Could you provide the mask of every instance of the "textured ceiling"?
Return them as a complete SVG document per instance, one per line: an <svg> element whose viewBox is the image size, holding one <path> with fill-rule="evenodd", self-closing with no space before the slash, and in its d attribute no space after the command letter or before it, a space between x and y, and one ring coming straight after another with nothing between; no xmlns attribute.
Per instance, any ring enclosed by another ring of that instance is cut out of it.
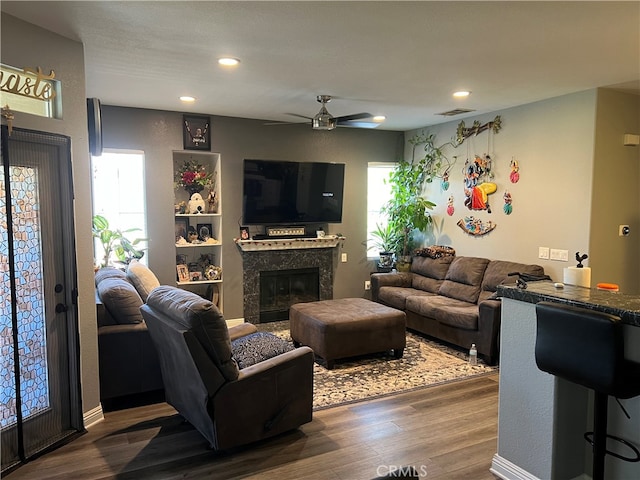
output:
<svg viewBox="0 0 640 480"><path fill-rule="evenodd" d="M1 1L0 10L84 44L88 97L98 97L105 104L292 122L305 121L286 113L313 116L320 108L315 95L327 93L336 97L327 107L334 116L365 112L388 117L380 129L407 130L451 120L436 114L456 108L474 109L476 115L596 87L613 86L638 93L640 89L640 2L325 2L172 2L63 1L31 2ZM242 64L233 70L218 66L215 59L224 55L239 57ZM471 97L456 101L450 94L459 89L471 90ZM177 97L188 94L197 98L197 103L186 107Z"/></svg>

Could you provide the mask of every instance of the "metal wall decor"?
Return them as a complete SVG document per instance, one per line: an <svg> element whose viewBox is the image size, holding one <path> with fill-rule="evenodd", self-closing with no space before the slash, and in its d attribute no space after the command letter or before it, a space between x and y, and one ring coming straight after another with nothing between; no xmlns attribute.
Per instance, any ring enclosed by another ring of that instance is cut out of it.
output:
<svg viewBox="0 0 640 480"><path fill-rule="evenodd" d="M471 127L466 128L464 121L461 121L458 125L456 133L456 141L458 145L462 144L464 140L474 135L477 135L482 132L490 129L492 132L497 134L501 129L501 118L498 114L493 121L482 124L476 120Z"/></svg>
<svg viewBox="0 0 640 480"><path fill-rule="evenodd" d="M210 120L209 116L183 115L183 148L186 150L211 150L211 141Z"/></svg>

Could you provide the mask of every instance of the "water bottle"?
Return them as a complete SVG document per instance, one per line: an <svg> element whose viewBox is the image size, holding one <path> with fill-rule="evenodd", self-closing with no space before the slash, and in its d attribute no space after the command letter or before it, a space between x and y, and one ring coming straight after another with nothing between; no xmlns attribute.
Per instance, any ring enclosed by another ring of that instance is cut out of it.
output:
<svg viewBox="0 0 640 480"><path fill-rule="evenodd" d="M477 361L477 352L476 345L474 344L473 343L469 352L469 364L473 366L477 366L478 362Z"/></svg>

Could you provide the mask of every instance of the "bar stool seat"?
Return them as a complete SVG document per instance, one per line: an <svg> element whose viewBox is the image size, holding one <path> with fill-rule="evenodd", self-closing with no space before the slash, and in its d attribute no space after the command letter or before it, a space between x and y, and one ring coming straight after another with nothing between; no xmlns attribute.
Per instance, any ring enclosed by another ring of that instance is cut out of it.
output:
<svg viewBox="0 0 640 480"><path fill-rule="evenodd" d="M594 480L604 479L604 460L607 453L623 460L634 462L640 461L640 452L635 446L623 439L607 434L607 409L609 395L618 399L627 399L640 395L640 364L625 359L624 348L623 325L619 317L605 313L567 305L549 302L541 302L536 305L537 333L535 348L535 359L539 369L574 383L587 387L595 392L594 423L594 431L585 433L585 437L593 446L593 470L592 475ZM633 457L626 457L606 449L607 437L622 443L635 453Z"/></svg>

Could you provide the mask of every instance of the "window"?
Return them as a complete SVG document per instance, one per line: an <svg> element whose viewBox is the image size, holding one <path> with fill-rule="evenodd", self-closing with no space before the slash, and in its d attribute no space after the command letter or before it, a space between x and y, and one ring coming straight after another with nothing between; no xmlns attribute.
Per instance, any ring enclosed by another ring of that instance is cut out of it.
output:
<svg viewBox="0 0 640 480"><path fill-rule="evenodd" d="M391 198L391 188L388 182L389 176L396 163L390 163L370 162L368 165L368 188L367 211L367 240L368 256L373 257L377 256L377 252L369 251L373 246L369 233L376 229L376 224L386 224L386 216L381 212L382 206Z"/></svg>
<svg viewBox="0 0 640 480"><path fill-rule="evenodd" d="M92 156L92 165L93 211L94 215L102 215L108 220L110 229L123 231L134 227L140 230L124 234L128 239L147 238L144 172L144 152L138 151L112 150L105 150L101 156ZM96 239L94 246L97 264L104 254L101 243ZM147 252L140 262L147 263Z"/></svg>

